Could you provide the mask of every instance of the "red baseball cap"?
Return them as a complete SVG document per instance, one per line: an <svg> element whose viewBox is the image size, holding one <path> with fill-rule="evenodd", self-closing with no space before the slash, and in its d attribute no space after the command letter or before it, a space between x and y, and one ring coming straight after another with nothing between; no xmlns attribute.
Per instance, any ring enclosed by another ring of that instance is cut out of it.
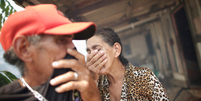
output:
<svg viewBox="0 0 201 101"><path fill-rule="evenodd" d="M42 34L62 35L75 34L74 37L75 41L76 39L78 40L87 39L94 35L94 34L96 30L96 25L92 22L72 22L61 14L62 13L59 13L56 6L52 4L39 4L41 5L30 6L26 6L25 10L11 14L5 22L1 30L0 39L2 46L5 51L9 49L12 45L13 38L19 35L26 35L30 36Z"/></svg>

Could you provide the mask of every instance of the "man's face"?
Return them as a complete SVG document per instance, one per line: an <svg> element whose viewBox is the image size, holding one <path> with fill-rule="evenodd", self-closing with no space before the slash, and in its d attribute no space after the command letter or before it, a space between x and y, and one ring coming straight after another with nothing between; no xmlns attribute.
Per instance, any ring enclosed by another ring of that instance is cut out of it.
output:
<svg viewBox="0 0 201 101"><path fill-rule="evenodd" d="M55 61L62 59L67 53L67 48L73 48L75 47L73 43L72 44L72 40L74 36L72 35L58 36L60 35L42 35L42 39L36 44L35 45L31 45L31 49L33 61L29 67L31 66L31 70L28 71L34 72L34 75L40 75L40 78L37 79L40 80L41 84L45 83L49 78L51 75L53 71L52 63Z"/></svg>

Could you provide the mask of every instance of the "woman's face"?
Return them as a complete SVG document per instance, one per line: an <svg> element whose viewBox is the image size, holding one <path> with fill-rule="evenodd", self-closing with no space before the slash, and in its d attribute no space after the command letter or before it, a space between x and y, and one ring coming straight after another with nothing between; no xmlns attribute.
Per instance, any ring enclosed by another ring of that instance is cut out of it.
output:
<svg viewBox="0 0 201 101"><path fill-rule="evenodd" d="M101 36L95 36L91 37L91 38L87 40L87 51L88 55L92 55L93 51L94 53L96 49L99 53L102 51L106 54L107 61L105 65L100 69L99 74L106 74L113 68L111 68L114 61L115 55L115 51L114 47L111 46L107 44L107 43L103 41Z"/></svg>

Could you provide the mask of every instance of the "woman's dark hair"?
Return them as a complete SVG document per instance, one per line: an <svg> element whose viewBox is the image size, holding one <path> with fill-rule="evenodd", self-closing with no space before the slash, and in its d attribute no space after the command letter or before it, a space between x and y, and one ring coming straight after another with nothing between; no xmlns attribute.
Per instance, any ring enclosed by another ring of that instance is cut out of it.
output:
<svg viewBox="0 0 201 101"><path fill-rule="evenodd" d="M108 45L113 46L116 42L120 44L121 46L122 47L122 44L119 37L115 31L114 33L114 30L110 28L101 28L103 29L98 29L95 34L95 36L101 36L104 42L106 42ZM119 59L124 66L128 65L128 63L129 63L127 59L123 57L125 56L122 55L122 53L123 47L122 49L121 47L121 52L119 56Z"/></svg>

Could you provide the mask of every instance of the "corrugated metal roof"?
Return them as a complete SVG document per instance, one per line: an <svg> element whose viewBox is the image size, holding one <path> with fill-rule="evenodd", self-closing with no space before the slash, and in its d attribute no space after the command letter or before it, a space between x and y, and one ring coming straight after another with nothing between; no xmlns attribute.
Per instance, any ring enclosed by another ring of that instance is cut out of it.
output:
<svg viewBox="0 0 201 101"><path fill-rule="evenodd" d="M52 3L57 5L59 10L63 11L68 18L69 16L69 19L73 19L75 21L91 21L96 23L98 27L108 27L117 28L128 25L128 24L148 18L152 14L159 11L169 8L174 5L174 3L179 0L22 0L31 4L30 1L33 4L37 2L44 3ZM23 1L21 0L15 0L18 1Z"/></svg>

